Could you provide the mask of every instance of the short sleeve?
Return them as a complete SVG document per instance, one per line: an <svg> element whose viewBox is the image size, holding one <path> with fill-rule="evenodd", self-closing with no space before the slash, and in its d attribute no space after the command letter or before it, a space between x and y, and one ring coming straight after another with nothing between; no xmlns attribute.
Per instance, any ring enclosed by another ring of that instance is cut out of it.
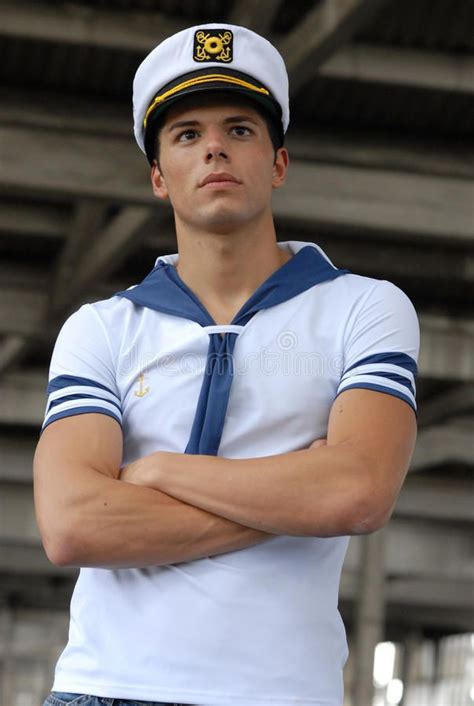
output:
<svg viewBox="0 0 474 706"><path fill-rule="evenodd" d="M105 326L91 304L86 304L69 317L62 327L55 344L50 365L47 392L47 402L44 420L41 431L54 421L65 417L94 412L111 416L121 424L122 418L120 396L117 388L114 361Z"/></svg>
<svg viewBox="0 0 474 706"><path fill-rule="evenodd" d="M348 331L344 347L344 366L337 394L351 388L366 388L393 395L405 401L416 411L416 387L417 365L419 349L419 327L417 315L411 302L404 292L390 282L382 280L377 282L359 310L352 325Z"/></svg>

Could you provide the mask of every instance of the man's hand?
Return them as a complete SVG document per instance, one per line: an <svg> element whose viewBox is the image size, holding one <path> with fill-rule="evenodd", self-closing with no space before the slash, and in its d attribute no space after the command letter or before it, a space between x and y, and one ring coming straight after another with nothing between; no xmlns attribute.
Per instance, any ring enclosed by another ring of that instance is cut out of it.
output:
<svg viewBox="0 0 474 706"><path fill-rule="evenodd" d="M148 456L136 460L133 462L123 467L120 471L119 479L132 484L147 487L153 487L152 480L147 472L148 467L146 461L152 457ZM158 465L158 460L159 452L151 455L154 459L155 473Z"/></svg>

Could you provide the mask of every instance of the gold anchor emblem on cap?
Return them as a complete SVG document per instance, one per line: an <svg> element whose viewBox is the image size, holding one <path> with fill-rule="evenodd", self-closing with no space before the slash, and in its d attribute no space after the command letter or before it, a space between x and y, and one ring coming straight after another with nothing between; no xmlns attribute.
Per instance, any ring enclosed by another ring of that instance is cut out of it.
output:
<svg viewBox="0 0 474 706"><path fill-rule="evenodd" d="M233 35L230 30L214 30L214 35L200 30L195 33L194 42L194 60L199 62L208 61L222 62L227 63L232 61L232 45Z"/></svg>
<svg viewBox="0 0 474 706"><path fill-rule="evenodd" d="M145 376L142 372L139 376L139 389L134 391L134 395L138 397L144 397L148 392L149 394L150 389L148 386L144 387L144 384Z"/></svg>

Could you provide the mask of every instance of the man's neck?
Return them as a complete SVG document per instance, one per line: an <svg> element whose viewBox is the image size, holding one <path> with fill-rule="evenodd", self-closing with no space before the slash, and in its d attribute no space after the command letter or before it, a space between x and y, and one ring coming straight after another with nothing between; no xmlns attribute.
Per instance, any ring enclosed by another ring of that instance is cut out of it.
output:
<svg viewBox="0 0 474 706"><path fill-rule="evenodd" d="M217 323L229 323L241 307L261 284L292 257L290 253L278 247L272 221L271 227L257 232L238 232L224 234L178 232L179 259L177 265L177 271L183 281L196 295Z"/></svg>

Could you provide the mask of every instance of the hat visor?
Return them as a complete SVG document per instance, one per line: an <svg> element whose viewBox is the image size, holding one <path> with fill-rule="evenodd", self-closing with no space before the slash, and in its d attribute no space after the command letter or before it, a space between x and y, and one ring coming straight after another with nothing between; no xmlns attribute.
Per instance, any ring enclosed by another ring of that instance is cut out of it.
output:
<svg viewBox="0 0 474 706"><path fill-rule="evenodd" d="M209 77L209 72L197 72L187 75L192 77L199 76L201 80L195 83L191 81L183 81L184 76L180 77L180 84L184 84L183 88L169 84L167 88L172 85L172 90L162 89L161 97L152 102L148 110L145 120L145 133L144 140L147 156L152 143L157 120L172 106L182 99L192 95L207 94L219 94L240 95L252 102L256 103L267 112L277 128L283 144L282 110L280 106L267 89L261 86L255 86L255 80L241 73L227 70L225 74L230 74L229 79L237 77L236 81L226 81L224 76L216 75L219 70L213 70L213 75L218 80L213 80ZM245 84L252 86L248 89Z"/></svg>
<svg viewBox="0 0 474 706"><path fill-rule="evenodd" d="M237 93L247 97L249 99L257 102L275 117L281 119L281 109L279 105L270 95L266 95L240 86L219 82L208 82L208 83L190 87L176 93L163 101L154 108L147 123L147 130L149 122L157 115L161 114L171 106L181 99L190 95L201 93Z"/></svg>

